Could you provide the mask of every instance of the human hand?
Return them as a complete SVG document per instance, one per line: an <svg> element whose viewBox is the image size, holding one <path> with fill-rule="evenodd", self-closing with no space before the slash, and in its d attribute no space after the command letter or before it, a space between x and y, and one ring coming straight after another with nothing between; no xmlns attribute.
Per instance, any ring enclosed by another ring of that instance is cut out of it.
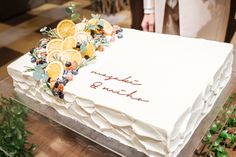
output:
<svg viewBox="0 0 236 157"><path fill-rule="evenodd" d="M155 13L150 13L152 14L144 14L144 15L141 25L143 30L147 32L154 32L155 19L154 14Z"/></svg>

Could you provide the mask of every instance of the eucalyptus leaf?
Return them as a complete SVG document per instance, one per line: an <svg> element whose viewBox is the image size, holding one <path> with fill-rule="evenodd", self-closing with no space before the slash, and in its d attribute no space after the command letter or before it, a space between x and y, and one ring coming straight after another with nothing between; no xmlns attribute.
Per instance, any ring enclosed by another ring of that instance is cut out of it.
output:
<svg viewBox="0 0 236 157"><path fill-rule="evenodd" d="M77 21L80 17L81 16L77 13L72 13L71 16L72 21Z"/></svg>
<svg viewBox="0 0 236 157"><path fill-rule="evenodd" d="M37 65L42 68L41 69L47 68L45 67L49 64L46 63L41 64Z"/></svg>
<svg viewBox="0 0 236 157"><path fill-rule="evenodd" d="M103 27L104 29L104 22L101 20L99 20L97 26L98 24L98 27L102 29Z"/></svg>
<svg viewBox="0 0 236 157"><path fill-rule="evenodd" d="M80 51L83 53L86 49L87 43L83 42L85 43L82 43L80 47Z"/></svg>
<svg viewBox="0 0 236 157"><path fill-rule="evenodd" d="M72 14L73 12L73 11L72 7L66 7L65 10L68 14Z"/></svg>
<svg viewBox="0 0 236 157"><path fill-rule="evenodd" d="M94 25L89 25L89 30L96 30L96 26Z"/></svg>
<svg viewBox="0 0 236 157"><path fill-rule="evenodd" d="M47 82L48 78L49 78L47 73L43 73L41 77L41 78L43 82Z"/></svg>
<svg viewBox="0 0 236 157"><path fill-rule="evenodd" d="M46 25L45 27L41 28L40 31L41 33L46 31L47 29Z"/></svg>
<svg viewBox="0 0 236 157"><path fill-rule="evenodd" d="M38 72L39 71L34 71L33 74L33 79L37 81L40 81L42 78L42 73Z"/></svg>

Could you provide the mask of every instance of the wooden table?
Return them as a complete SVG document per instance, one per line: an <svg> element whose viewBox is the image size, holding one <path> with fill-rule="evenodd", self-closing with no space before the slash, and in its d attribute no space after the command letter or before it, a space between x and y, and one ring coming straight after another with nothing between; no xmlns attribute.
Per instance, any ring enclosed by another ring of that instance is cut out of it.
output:
<svg viewBox="0 0 236 157"><path fill-rule="evenodd" d="M118 143L112 139L104 139L99 137L100 135L94 131L88 130L83 130L85 128L82 128L82 132L84 131L86 136L91 134L90 140L86 139L83 135L76 134L77 130L72 131L63 126L58 124L39 114L35 112L31 112L28 117L26 123L27 129L33 133L33 135L29 137L29 141L35 143L37 146L36 152L36 156L45 157L58 156L81 157L106 157L129 156L145 156L144 154L137 152L133 149L129 147L127 148L123 145ZM234 89L236 81L236 69L234 68L232 77L229 83L220 96L217 100L216 103L211 111L203 120L192 136L190 140L177 157L188 157L192 156L194 151L198 146L201 140L216 117L218 113L221 109L228 96L229 96ZM12 81L10 77L8 77L0 82L0 95L7 97L16 97L13 90ZM112 151L99 145L100 144L107 147L106 143L111 146L110 149L114 149L118 154L112 152ZM233 67L235 67L236 67L235 61ZM55 121L59 121L56 117ZM98 142L99 144L94 143Z"/></svg>

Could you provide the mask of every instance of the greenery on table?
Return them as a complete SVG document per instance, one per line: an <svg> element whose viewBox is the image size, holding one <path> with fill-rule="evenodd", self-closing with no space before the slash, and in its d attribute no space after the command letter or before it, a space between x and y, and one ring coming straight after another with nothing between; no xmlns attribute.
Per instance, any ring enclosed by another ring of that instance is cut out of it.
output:
<svg viewBox="0 0 236 157"><path fill-rule="evenodd" d="M18 102L12 99L2 98L0 98L0 157L30 157L34 156L33 153L35 146L27 141L27 138L31 133L26 130L25 127L24 122L26 115L27 111L28 110L24 107Z"/></svg>
<svg viewBox="0 0 236 157"><path fill-rule="evenodd" d="M209 129L207 133L203 139L202 142L204 144L200 152L195 153L200 156L207 157L229 157L227 150L232 150L236 148L236 107L235 103L236 97L236 93L233 93L228 99L222 110L213 123Z"/></svg>

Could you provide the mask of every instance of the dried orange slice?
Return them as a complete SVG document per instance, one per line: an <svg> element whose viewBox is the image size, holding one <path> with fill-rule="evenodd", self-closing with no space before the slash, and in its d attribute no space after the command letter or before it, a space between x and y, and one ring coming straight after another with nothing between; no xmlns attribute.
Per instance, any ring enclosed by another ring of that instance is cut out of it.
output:
<svg viewBox="0 0 236 157"><path fill-rule="evenodd" d="M105 19L101 19L102 22L103 20L104 25L103 29L105 34L107 35L111 35L113 30L113 28L111 24L107 21Z"/></svg>
<svg viewBox="0 0 236 157"><path fill-rule="evenodd" d="M76 26L78 31L84 31L86 27L86 23L84 22L79 22L81 23L77 23Z"/></svg>
<svg viewBox="0 0 236 157"><path fill-rule="evenodd" d="M48 54L53 50L61 50L62 45L63 41L64 40L58 39L52 39L52 40L48 42L46 47L46 51Z"/></svg>
<svg viewBox="0 0 236 157"><path fill-rule="evenodd" d="M76 34L75 36L77 40L80 44L81 43L88 42L92 40L92 37L89 33L81 31L77 33Z"/></svg>
<svg viewBox="0 0 236 157"><path fill-rule="evenodd" d="M65 39L62 44L62 48L63 50L72 49L76 47L77 41L76 37L74 36L70 36L66 38Z"/></svg>
<svg viewBox="0 0 236 157"><path fill-rule="evenodd" d="M69 36L73 36L77 31L77 28L75 23L71 20L63 20L59 22L56 28L56 32L59 37L61 38L65 38Z"/></svg>
<svg viewBox="0 0 236 157"><path fill-rule="evenodd" d="M104 19L100 19L101 22L102 20L103 24L103 28L105 35L111 35L113 30L113 28L111 24L106 20ZM97 25L99 21L100 20L98 19L95 18L91 19L88 21L88 25ZM101 34L99 32L96 33Z"/></svg>
<svg viewBox="0 0 236 157"><path fill-rule="evenodd" d="M86 56L90 57L94 56L95 52L95 45L94 47L93 43L89 42L91 43L88 43L84 52L81 52L83 58Z"/></svg>
<svg viewBox="0 0 236 157"><path fill-rule="evenodd" d="M47 66L45 70L50 78L52 79L50 80L55 80L63 74L64 69L63 64L59 61L54 61L50 62Z"/></svg>
<svg viewBox="0 0 236 157"><path fill-rule="evenodd" d="M79 63L80 65L82 61L82 57L80 52L74 49L70 49L63 51L61 55L61 60L64 64L64 66L67 61L72 63L75 62L79 65Z"/></svg>
<svg viewBox="0 0 236 157"><path fill-rule="evenodd" d="M59 60L59 57L62 51L60 50L52 50L51 52L50 50L50 54L49 52L46 58L47 63L49 63L55 60Z"/></svg>
<svg viewBox="0 0 236 157"><path fill-rule="evenodd" d="M97 18L93 18L91 19L86 23L89 25L97 25L99 19Z"/></svg>

